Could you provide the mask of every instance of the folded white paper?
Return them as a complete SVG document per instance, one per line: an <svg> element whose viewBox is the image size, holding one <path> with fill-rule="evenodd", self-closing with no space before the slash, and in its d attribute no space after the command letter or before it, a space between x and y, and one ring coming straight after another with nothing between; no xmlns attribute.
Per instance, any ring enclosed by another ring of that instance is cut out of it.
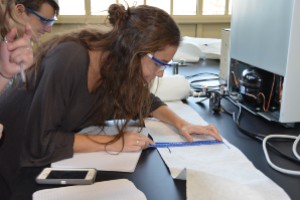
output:
<svg viewBox="0 0 300 200"><path fill-rule="evenodd" d="M264 200L268 199L277 200L286 200L290 199L286 193L269 179L262 175L256 176L252 178L243 180L235 180L231 177L221 176L209 173L204 171L199 170L195 170L187 169L187 200L208 200L206 199L215 200L220 200L218 199L227 200Z"/></svg>
<svg viewBox="0 0 300 200"><path fill-rule="evenodd" d="M51 189L47 189L38 191L33 194L33 200L97 200L101 199L110 200L146 200L146 196L139 190L135 186L132 182L126 179L117 179L119 180L114 180L94 183L93 185L73 186L63 187Z"/></svg>

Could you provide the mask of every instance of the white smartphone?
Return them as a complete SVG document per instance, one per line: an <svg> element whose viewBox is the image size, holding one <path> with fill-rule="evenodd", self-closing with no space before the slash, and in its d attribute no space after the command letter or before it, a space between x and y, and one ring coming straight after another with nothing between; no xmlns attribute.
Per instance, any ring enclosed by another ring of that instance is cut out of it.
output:
<svg viewBox="0 0 300 200"><path fill-rule="evenodd" d="M74 185L86 185L94 183L96 177L97 171L96 169L88 168L90 169L84 168L86 169L73 169L53 168L45 168L36 178L36 182L40 184L53 184Z"/></svg>

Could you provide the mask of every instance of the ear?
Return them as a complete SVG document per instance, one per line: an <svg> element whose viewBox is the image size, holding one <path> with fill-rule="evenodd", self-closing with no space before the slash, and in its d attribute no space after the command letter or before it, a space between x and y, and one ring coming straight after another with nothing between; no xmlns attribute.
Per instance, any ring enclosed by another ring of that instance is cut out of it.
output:
<svg viewBox="0 0 300 200"><path fill-rule="evenodd" d="M24 12L26 15L25 9L26 9L24 5L22 4L18 4L15 6L16 12L18 15L22 15Z"/></svg>

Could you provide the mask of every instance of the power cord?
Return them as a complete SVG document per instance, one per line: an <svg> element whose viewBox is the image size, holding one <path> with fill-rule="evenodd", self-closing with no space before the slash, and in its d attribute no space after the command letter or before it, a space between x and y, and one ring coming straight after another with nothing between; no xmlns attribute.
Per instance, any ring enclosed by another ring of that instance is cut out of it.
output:
<svg viewBox="0 0 300 200"><path fill-rule="evenodd" d="M207 75L211 75L216 77L220 77L219 76L217 73L203 72L201 73L194 74L192 75L186 76L184 77L188 79L193 78L198 76Z"/></svg>
<svg viewBox="0 0 300 200"><path fill-rule="evenodd" d="M268 153L267 148L267 144L268 140L272 139L273 138L280 138L289 139L293 139L295 140L293 144L292 151L295 157L300 161L300 157L296 149L297 146L299 142L300 138L300 133L298 136L286 135L282 135L272 134L274 135L269 135L264 138L263 141L263 148L264 154L269 165L274 169L282 173L291 175L295 175L299 176L300 175L300 171L296 171L282 168L274 164L271 160Z"/></svg>
<svg viewBox="0 0 300 200"><path fill-rule="evenodd" d="M212 91L213 90L218 90L220 87L221 86L225 84L218 84L211 86L204 85L200 85L199 83L204 82L214 81L218 81L220 80L219 75L215 73L205 72L203 73L198 73L193 75L187 76L184 77L187 79L189 79L194 78L200 76L205 76L205 78L199 79L194 80L190 81L190 87L197 91L208 90L208 89ZM208 76L210 77L207 77Z"/></svg>
<svg viewBox="0 0 300 200"><path fill-rule="evenodd" d="M256 140L257 141L262 142L264 137L265 137L264 135L251 132L243 128L240 124L241 117L242 111L242 107L240 103L235 102L230 98L225 97L227 98L224 99L228 100L236 106L238 107L238 112L232 112L232 113L228 111L223 107L222 108L224 112L225 113L231 115L238 129L249 137Z"/></svg>
<svg viewBox="0 0 300 200"><path fill-rule="evenodd" d="M223 111L227 114L231 115L233 118L233 120L237 126L240 131L244 133L251 138L252 138L260 142L262 142L264 154L269 165L274 169L282 173L293 175L300 175L300 171L287 170L277 166L270 160L267 149L267 146L271 148L282 157L298 164L300 163L300 157L296 149L298 144L300 140L300 134L297 138L297 136L288 135L270 134L266 136L264 135L251 132L241 127L240 122L241 115L242 111L242 107L240 103L235 102L230 98L225 98L228 100L239 108L237 114L234 112L231 113L227 111L227 110L223 108ZM272 138L278 138L282 141L285 141L289 140L294 139L295 141L292 148L293 149L293 153L296 158L290 156L284 153L278 149L278 148L268 141L268 140Z"/></svg>

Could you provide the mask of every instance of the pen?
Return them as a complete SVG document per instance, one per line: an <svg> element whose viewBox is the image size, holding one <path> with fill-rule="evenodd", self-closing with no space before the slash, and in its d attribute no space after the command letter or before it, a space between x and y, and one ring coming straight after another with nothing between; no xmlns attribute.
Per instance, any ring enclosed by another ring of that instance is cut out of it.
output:
<svg viewBox="0 0 300 200"><path fill-rule="evenodd" d="M26 80L24 68L24 64L21 62L19 66L20 68L20 72L21 78L24 84L26 81ZM16 36L16 38L19 38L19 35L17 31Z"/></svg>
<svg viewBox="0 0 300 200"><path fill-rule="evenodd" d="M24 65L21 61L20 66L20 72L21 78L24 84L26 81L26 80L24 68Z"/></svg>

